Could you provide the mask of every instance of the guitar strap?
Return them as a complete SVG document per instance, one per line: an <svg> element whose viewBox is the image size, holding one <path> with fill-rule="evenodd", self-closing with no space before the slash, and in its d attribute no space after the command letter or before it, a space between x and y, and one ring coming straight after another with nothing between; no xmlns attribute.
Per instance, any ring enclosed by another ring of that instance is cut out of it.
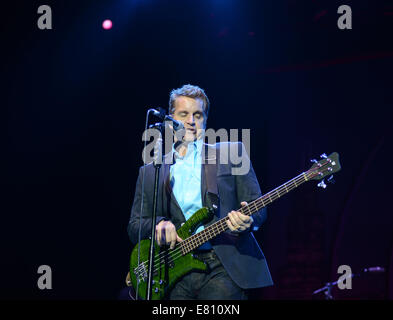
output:
<svg viewBox="0 0 393 320"><path fill-rule="evenodd" d="M216 212L219 208L219 195L217 183L217 161L218 147L215 150L215 159L208 159L204 165L204 170L206 186L205 202L205 206L212 209ZM205 148L205 152L206 150L209 148Z"/></svg>

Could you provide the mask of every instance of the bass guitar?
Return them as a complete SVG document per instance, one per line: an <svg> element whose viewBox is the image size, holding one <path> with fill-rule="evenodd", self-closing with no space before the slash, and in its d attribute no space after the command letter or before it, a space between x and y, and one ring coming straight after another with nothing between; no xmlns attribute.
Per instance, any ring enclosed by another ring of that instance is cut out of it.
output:
<svg viewBox="0 0 393 320"><path fill-rule="evenodd" d="M156 244L154 253L153 276L151 287L152 291L151 296L152 300L162 300L167 296L171 289L179 279L188 273L195 270L202 271L207 271L207 265L193 256L193 251L200 246L228 229L226 221L230 218L225 217L210 225L200 232L193 234L199 226L211 220L214 211L204 207L194 213L176 232L183 241L176 244L174 250L167 247L160 247ZM318 184L319 187L326 188L325 177L330 176L341 169L339 161L339 156L336 152L327 156L323 154L320 161L312 160L314 163L311 168L266 194L237 210L243 214L247 215L251 215L307 181L314 180L322 180ZM130 259L130 271L129 273L132 285L138 295L138 298L144 300L146 298L150 240L142 240L136 245L132 251ZM138 249L140 252L140 259L138 259Z"/></svg>

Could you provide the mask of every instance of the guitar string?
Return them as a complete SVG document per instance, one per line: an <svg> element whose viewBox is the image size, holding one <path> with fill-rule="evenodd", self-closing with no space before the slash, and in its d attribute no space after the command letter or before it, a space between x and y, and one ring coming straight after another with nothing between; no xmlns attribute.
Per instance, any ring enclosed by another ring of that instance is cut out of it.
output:
<svg viewBox="0 0 393 320"><path fill-rule="evenodd" d="M201 234L196 234L192 236L189 238L185 240L192 243L190 244L193 244L193 242L197 242L199 245L200 235ZM155 256L155 262L160 262L156 260L162 257L161 256L166 254L167 252L168 251L164 251L159 254ZM220 226L218 223L218 222L213 225L210 226L206 229L214 229L215 227L219 228ZM297 177L293 180L300 180L301 176L303 176L303 174L302 174ZM179 243L180 246L184 246L184 243ZM244 206L243 208L238 209L242 211L244 210ZM175 247L171 252L174 253L174 251L172 251L176 249ZM290 183L292 184L295 183L294 181ZM252 205L252 203L248 204L251 205ZM204 242L200 243L203 244L203 243Z"/></svg>
<svg viewBox="0 0 393 320"><path fill-rule="evenodd" d="M316 172L313 171L320 171L322 167L329 163L328 161L320 167L316 167L315 170L310 169L309 171L302 173L297 177L291 180L291 181L288 185L290 191L299 186L294 182L300 182L300 180L304 179L304 175L311 175ZM253 204L257 208L255 212L261 209L268 204L263 203L263 200L270 198L271 203L280 197L280 195L267 196L265 195L247 205L247 209L251 212L249 206ZM180 247L184 244L180 243L175 246L179 246L177 249L176 247L169 253L172 253L172 261L176 260L184 255ZM155 264L160 263L168 256L169 250L165 250L159 254L155 256ZM185 240L191 241L192 246L196 244L192 242L193 240L199 244L198 234L196 234ZM138 273L137 276L141 274L138 272L145 268L148 261L145 261L140 264L140 268L138 267L134 269ZM226 217L214 223L218 228L225 226L221 223L225 220L226 222L230 217ZM283 185L267 193L270 194L277 190L276 193ZM319 174L319 172L313 176L307 178L309 179L314 177ZM220 232L222 232L228 229L227 227ZM217 225L220 223L223 225L221 226ZM243 208L237 209L242 211ZM156 268L153 272L157 272ZM190 251L186 252L187 253L193 250L192 248ZM261 201L262 203L256 203ZM204 243L203 241L200 245ZM208 226L210 227L214 225Z"/></svg>
<svg viewBox="0 0 393 320"><path fill-rule="evenodd" d="M271 202L279 198L280 196L275 195L266 197L266 195L254 201L250 205L253 203L257 209L255 210L257 211L267 205L263 203L263 199L267 199L270 198ZM297 177L292 180L288 185L290 191L297 187L298 185L294 182L304 179L304 175L310 174L314 173L310 169L309 171L301 174ZM183 256L183 254L180 249L175 247L171 252L172 254L172 261L174 261ZM165 255L169 252L166 249L165 251L161 253L155 257L155 263L160 263L162 262L162 258L166 258L166 256L162 257L159 256ZM224 220L228 220L230 218L226 217L225 218L220 220L216 222L218 228L219 227L224 227L222 223ZM146 263L149 261L145 261L139 270L146 267ZM273 194L274 190L278 190L281 186L269 192ZM320 167L316 168L315 172L316 171L320 170L324 165ZM194 240L199 240L196 236L199 234L196 234L191 237L197 238ZM227 227L226 227L221 232L229 228ZM157 268L153 271L153 272L157 272ZM317 173L317 174L311 177L312 178L320 173ZM261 207L261 203L255 203L257 202L262 202L262 206ZM183 244L179 243L180 247ZM140 275L139 271L138 273L138 277ZM245 207L238 209L241 210ZM250 212L249 206L248 204L248 208ZM221 223L221 226L217 224ZM190 241L190 238L186 239ZM191 250L186 253L193 251ZM159 259L157 262L157 258ZM139 268L134 268L137 269Z"/></svg>
<svg viewBox="0 0 393 320"><path fill-rule="evenodd" d="M174 248L171 253L172 253L172 261L174 261L183 256L183 254L179 248ZM216 222L218 230L220 228L224 228L224 229L220 231L222 232L228 229L228 227L223 227L226 225L221 222L228 220L229 220L229 217L226 217ZM162 262L162 260L166 258L166 256L162 257L158 257L161 255L168 253L168 251L167 250L154 257L158 258L158 262L156 258L155 263L155 265ZM138 271L144 271L140 270L145 268L148 261L144 261L143 264L145 265L140 267ZM289 188L288 187L289 191L297 187L295 186L294 185L290 186L288 184ZM259 204L256 211L257 211L265 206L259 206ZM276 197L273 201L278 198L280 198L277 196L273 196ZM159 268L154 270L155 273ZM194 243L193 243L191 240L191 244L196 244ZM242 208L238 210L238 211L242 209ZM194 240L198 240L200 239L196 239ZM190 238L186 239L189 240ZM222 223L221 224L221 225L218 224ZM200 243L203 244L203 243L204 242ZM179 245L181 245L180 242ZM137 274L140 275L140 274L141 273Z"/></svg>
<svg viewBox="0 0 393 320"><path fill-rule="evenodd" d="M168 252L169 251L165 250L158 255L156 255L155 264L160 263L161 263L163 258L165 259ZM179 257L183 255L183 252L178 251L180 249L175 247L171 252L172 254L172 259L176 260ZM216 223L215 227L222 232L229 228L224 227L223 223L222 223L224 219L226 220L230 219L227 217L225 218ZM140 273L144 271L141 269L145 269L147 261L144 261L140 266L140 268L136 268L134 269L140 276ZM191 245L194 245L199 243L200 238L191 239L196 241L191 241ZM294 187L289 186L291 191ZM190 239L191 238L186 239L190 242ZM156 269L155 268L154 272L158 270ZM220 230L221 228L225 228L224 229ZM180 247L182 244L179 243ZM200 243L203 244L203 243L204 242Z"/></svg>
<svg viewBox="0 0 393 320"><path fill-rule="evenodd" d="M264 198L266 201L269 197L271 202L279 198L280 196L281 195L266 196L266 195L249 204L251 205L254 203L254 204L257 209L255 210L257 211L267 205L263 203ZM313 173L312 170L308 170L312 172L306 172L301 174L297 177L292 180L288 185L290 191L297 187L296 181L300 183L300 180L304 179L304 175L311 174ZM172 261L176 260L182 256L183 256L183 253L178 250L180 249L175 247L171 252L172 254ZM162 262L162 258L166 258L166 256L162 257L159 256L165 255L169 252L166 249L165 251L156 256L155 263L160 263ZM222 219L215 223L215 225L216 223L218 228L223 227L225 228L221 231L222 232L229 228L227 226L226 229L223 224L222 225L223 220L228 220L229 218L227 217L223 219ZM278 190L283 187L281 186L269 192L269 193L273 193L276 189L278 192ZM145 261L139 270L144 269L145 265L148 261ZM194 236L198 235L197 234L192 236L197 239L194 240L201 240ZM320 170L322 166L315 169L317 170L314 171ZM247 207L251 213L251 211L248 205ZM180 247L183 244L179 243ZM241 210L245 207L239 209L239 210L243 211ZM158 270L156 269L153 271L155 272ZM140 275L139 271L138 273L138 277ZM217 224L221 223L221 226ZM186 239L190 241L190 238ZM261 203L258 202L262 202L262 207L261 204ZM315 175L315 176L319 174L319 173ZM157 258L159 259L157 262ZM134 268L137 269L139 268Z"/></svg>
<svg viewBox="0 0 393 320"><path fill-rule="evenodd" d="M163 262L162 261L162 259L165 259L167 255L168 251L166 250L155 256L155 264ZM199 241L200 239L194 235L187 239L186 239L190 245L196 244L193 242L197 242L199 245ZM181 253L178 251L182 249L178 247L177 249L176 247L171 251L172 255L178 255L176 254ZM213 226L218 228L216 229L220 229L219 221L217 221ZM184 246L184 244L182 243L177 244L181 247L182 246ZM143 268L144 270L145 265L143 265L139 268L141 269ZM148 261L144 261L143 264L144 264ZM227 220L228 218L226 217L225 219ZM223 232L225 230L224 228Z"/></svg>

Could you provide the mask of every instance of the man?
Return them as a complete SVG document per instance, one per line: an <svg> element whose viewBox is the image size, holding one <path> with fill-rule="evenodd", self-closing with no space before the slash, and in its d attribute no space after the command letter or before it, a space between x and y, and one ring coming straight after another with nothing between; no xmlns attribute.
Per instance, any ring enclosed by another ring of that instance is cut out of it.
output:
<svg viewBox="0 0 393 320"><path fill-rule="evenodd" d="M265 208L250 216L234 210L261 196L260 186L250 163L248 172L234 175L234 170L239 166L231 161L221 161L223 153L228 153L228 149L238 151L244 162L249 160L242 143L218 143L214 145L204 144L203 140L209 108L209 101L204 91L196 86L186 85L181 88L173 90L170 95L169 112L175 120L181 121L184 125L185 131L182 141L176 141L171 152L164 157L174 161L170 166L166 160L161 167L156 222L156 241L158 245L169 245L172 250L176 243L183 241L175 231L196 211L204 206L216 208L214 219L204 226L200 226L195 232L199 232L212 223L228 215L227 225L229 229L201 246L195 252L196 257L204 261L209 267L207 273L191 272L178 281L169 294L169 299L175 300L184 299L227 299L234 300L247 299L247 289L262 287L273 284L265 258L252 233L259 228L266 219L266 212ZM141 226L141 239L147 239L150 234L152 209L153 205L154 168L152 163L140 168L128 229L129 237L135 245L138 241L143 171L145 171L145 187L143 199L143 210ZM208 165L206 160L212 160L212 154L216 161L214 166Z"/></svg>

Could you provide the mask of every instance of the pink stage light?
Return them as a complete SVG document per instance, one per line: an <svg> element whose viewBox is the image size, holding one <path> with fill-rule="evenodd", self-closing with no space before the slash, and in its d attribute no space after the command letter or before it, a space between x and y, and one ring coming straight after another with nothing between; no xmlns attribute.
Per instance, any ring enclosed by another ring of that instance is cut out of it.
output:
<svg viewBox="0 0 393 320"><path fill-rule="evenodd" d="M112 21L110 20L105 20L104 22L103 20L102 27L106 30L108 30L112 28Z"/></svg>

